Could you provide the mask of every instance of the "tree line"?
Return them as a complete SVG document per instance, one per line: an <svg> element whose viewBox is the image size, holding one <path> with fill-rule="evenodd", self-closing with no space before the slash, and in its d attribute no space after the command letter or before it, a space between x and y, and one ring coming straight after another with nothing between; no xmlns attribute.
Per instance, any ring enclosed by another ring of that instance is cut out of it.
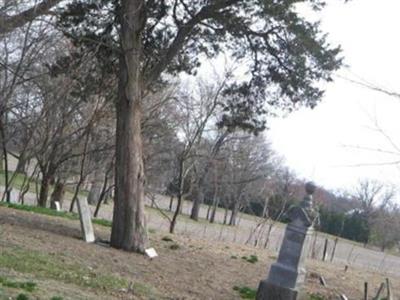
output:
<svg viewBox="0 0 400 300"><path fill-rule="evenodd" d="M34 4L29 1L7 1L0 7L0 129L1 151L6 172L10 155L19 160L16 173L5 172L5 200L9 201L11 188L18 172L27 175L20 194L21 202L31 186L37 186L37 205L54 207L55 200L61 202L66 189L73 194L69 211L73 209L81 190L90 187L88 199L100 209L101 203L112 197L114 206L111 246L142 253L148 242L144 206L146 193L165 193L171 200L170 232L174 231L184 198L192 201L191 218L198 221L202 203L208 205L207 219L214 223L217 207L225 209L225 223L236 225L239 212L247 212L275 220L284 220L287 208L302 196L301 181L287 167L268 142L268 118L280 112L290 112L302 106L315 107L323 95L320 82L330 81L332 73L341 66L340 48L329 44L318 23L314 23L299 14L294 1L249 1L227 0L201 1L146 1L142 0L100 1L67 1L57 7L58 1L44 1ZM356 201L351 197L347 197L340 212L332 210L328 200L321 212L323 230L361 241L365 241L362 234L346 235L332 224L344 223L343 228L355 228L347 214ZM395 210L391 203L379 208L374 204L374 213L359 210L360 214L368 214L367 242L379 240L379 222L371 221L375 215L391 216ZM223 53L231 58L223 69L202 77L196 73L205 60L217 61ZM299 1L317 10L323 8L324 1ZM339 214L348 221L340 223L335 214ZM336 195L334 201L342 198Z"/></svg>

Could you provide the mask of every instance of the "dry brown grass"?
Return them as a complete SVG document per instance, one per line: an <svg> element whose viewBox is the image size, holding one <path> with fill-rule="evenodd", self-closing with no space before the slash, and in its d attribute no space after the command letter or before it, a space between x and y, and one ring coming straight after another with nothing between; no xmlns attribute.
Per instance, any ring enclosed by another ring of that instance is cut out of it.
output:
<svg viewBox="0 0 400 300"><path fill-rule="evenodd" d="M43 300L55 295L66 299L240 299L239 294L233 290L234 286L246 286L256 288L260 280L264 278L270 265L276 258L272 252L227 242L217 242L173 235L168 236L172 241L165 240L166 233L157 232L150 234L151 244L159 254L158 259L150 260L141 255L125 252L94 244L87 244L80 240L79 222L65 219L34 214L0 207L0 253L16 253L16 258L24 259L24 255L37 256L48 267L47 261L52 264L53 273L35 272L33 260L31 268L23 263L14 269L7 265L0 265L0 275L19 280L29 280L37 283L37 289L31 294ZM351 267L344 273L344 265L309 260L307 263L309 272L324 276L328 285L327 289L321 286L316 276L309 276L305 287L308 293L319 293L329 299L337 299L337 293L344 293L351 299L362 299L363 282L367 280L372 288L377 289L385 277L377 273ZM95 225L96 235L107 240L110 233L110 228ZM400 288L400 278L391 277L395 296ZM22 291L1 287L4 295L16 295ZM259 261L250 263L240 257L256 255ZM72 275L66 279L60 275L65 271L78 274L77 280ZM103 279L116 280L114 284L104 284ZM174 250L169 246L174 243L180 246ZM85 284L84 280L92 280L92 284ZM132 289L127 288L132 282Z"/></svg>

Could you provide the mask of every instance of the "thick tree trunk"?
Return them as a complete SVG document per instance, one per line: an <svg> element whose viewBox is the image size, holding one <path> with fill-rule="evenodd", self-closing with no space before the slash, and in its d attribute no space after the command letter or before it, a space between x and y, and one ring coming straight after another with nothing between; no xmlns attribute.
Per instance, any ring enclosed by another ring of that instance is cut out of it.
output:
<svg viewBox="0 0 400 300"><path fill-rule="evenodd" d="M238 201L235 201L234 205L233 206L230 219L229 224L229 225L234 226L236 225L236 221L239 209Z"/></svg>
<svg viewBox="0 0 400 300"><path fill-rule="evenodd" d="M121 35L122 53L120 57L120 64L118 98L116 106L117 116L116 141L116 153L115 196L111 237L111 246L129 251L139 252L143 253L148 243L144 205L144 186L145 182L143 160L141 128L141 106L142 94L140 70L140 60L142 52L142 39L141 34L143 29L144 1L134 0L122 0L120 15L121 25Z"/></svg>
<svg viewBox="0 0 400 300"><path fill-rule="evenodd" d="M64 199L65 191L65 183L59 179L56 182L55 186L50 199L50 206L52 209L56 209L56 207L55 202L59 202L61 207Z"/></svg>
<svg viewBox="0 0 400 300"><path fill-rule="evenodd" d="M46 207L47 203L48 196L51 179L47 174L43 174L42 180L41 180L39 197L38 202L38 206L42 207Z"/></svg>
<svg viewBox="0 0 400 300"><path fill-rule="evenodd" d="M199 189L197 197L194 198L193 204L191 212L190 218L198 222L199 216L200 207L204 200L204 194L202 190L203 189Z"/></svg>
<svg viewBox="0 0 400 300"><path fill-rule="evenodd" d="M23 150L19 157L16 169L16 172L22 174L26 174L26 170L27 164L28 163L26 155L25 156L24 152Z"/></svg>
<svg viewBox="0 0 400 300"><path fill-rule="evenodd" d="M42 178L40 186L40 191L38 201L38 206L42 207L46 207L47 206L47 202L49 191L50 185L54 182L54 178L56 171L56 169L53 163L49 163L49 165L44 168L41 168Z"/></svg>

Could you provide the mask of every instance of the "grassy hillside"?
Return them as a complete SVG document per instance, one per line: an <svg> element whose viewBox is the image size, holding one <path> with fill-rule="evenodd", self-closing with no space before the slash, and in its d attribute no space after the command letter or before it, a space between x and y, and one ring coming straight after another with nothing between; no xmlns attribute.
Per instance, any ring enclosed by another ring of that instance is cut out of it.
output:
<svg viewBox="0 0 400 300"><path fill-rule="evenodd" d="M265 277L270 264L276 260L276 255L268 251L226 242L211 242L204 240L167 234L152 230L150 234L151 246L155 247L159 255L158 259L150 260L139 254L128 253L97 244L86 244L80 238L79 223L75 215L52 213L42 210L31 209L27 211L16 210L11 207L0 206L0 299L97 299L253 299L259 281ZM384 276L374 272L368 272L352 267L345 273L343 265L324 263L311 260L307 262L310 275L305 288L311 299L337 299L338 292L344 293L351 299L360 299L362 295L363 282L367 280L372 288L378 287ZM96 237L107 240L111 229L107 226L95 224ZM323 275L328 283L327 289L319 284L318 274ZM400 278L391 277L395 292L400 286Z"/></svg>

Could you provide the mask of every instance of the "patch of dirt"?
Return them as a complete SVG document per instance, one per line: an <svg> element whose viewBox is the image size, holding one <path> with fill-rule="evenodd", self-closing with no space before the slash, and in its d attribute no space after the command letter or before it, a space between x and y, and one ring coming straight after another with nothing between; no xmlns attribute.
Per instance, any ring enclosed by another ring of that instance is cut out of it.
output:
<svg viewBox="0 0 400 300"><path fill-rule="evenodd" d="M157 250L159 257L151 260L139 254L129 253L96 244L86 244L80 238L79 222L55 217L46 216L0 207L0 251L17 247L54 257L67 264L78 264L101 273L122 277L128 282L133 282L133 290L105 290L90 288L85 288L53 279L35 278L34 274L19 274L0 265L0 273L19 278L29 278L38 284L37 297L46 296L40 299L49 299L53 294L68 299L151 299L150 293L157 299L240 299L239 294L233 290L234 286L242 287L246 286L256 289L260 280L266 277L269 267L276 259L271 252L231 243L213 242L174 235L167 235L174 241L162 241L166 234L157 232L150 234L151 246ZM344 273L344 265L325 263L309 260L307 264L308 271L324 276L328 287L321 286L318 276L308 276L305 288L309 293L319 293L329 299L338 299L338 293L345 293L349 299L361 299L365 280L376 291L386 277L376 272L350 268ZM105 239L109 238L110 228L95 225L96 236ZM400 278L391 277L392 289L398 298L397 292L400 288ZM248 262L241 257L255 255L259 260L254 263ZM147 290L135 293L135 284L153 291L146 294ZM174 243L178 244L179 248L174 250L169 247Z"/></svg>

